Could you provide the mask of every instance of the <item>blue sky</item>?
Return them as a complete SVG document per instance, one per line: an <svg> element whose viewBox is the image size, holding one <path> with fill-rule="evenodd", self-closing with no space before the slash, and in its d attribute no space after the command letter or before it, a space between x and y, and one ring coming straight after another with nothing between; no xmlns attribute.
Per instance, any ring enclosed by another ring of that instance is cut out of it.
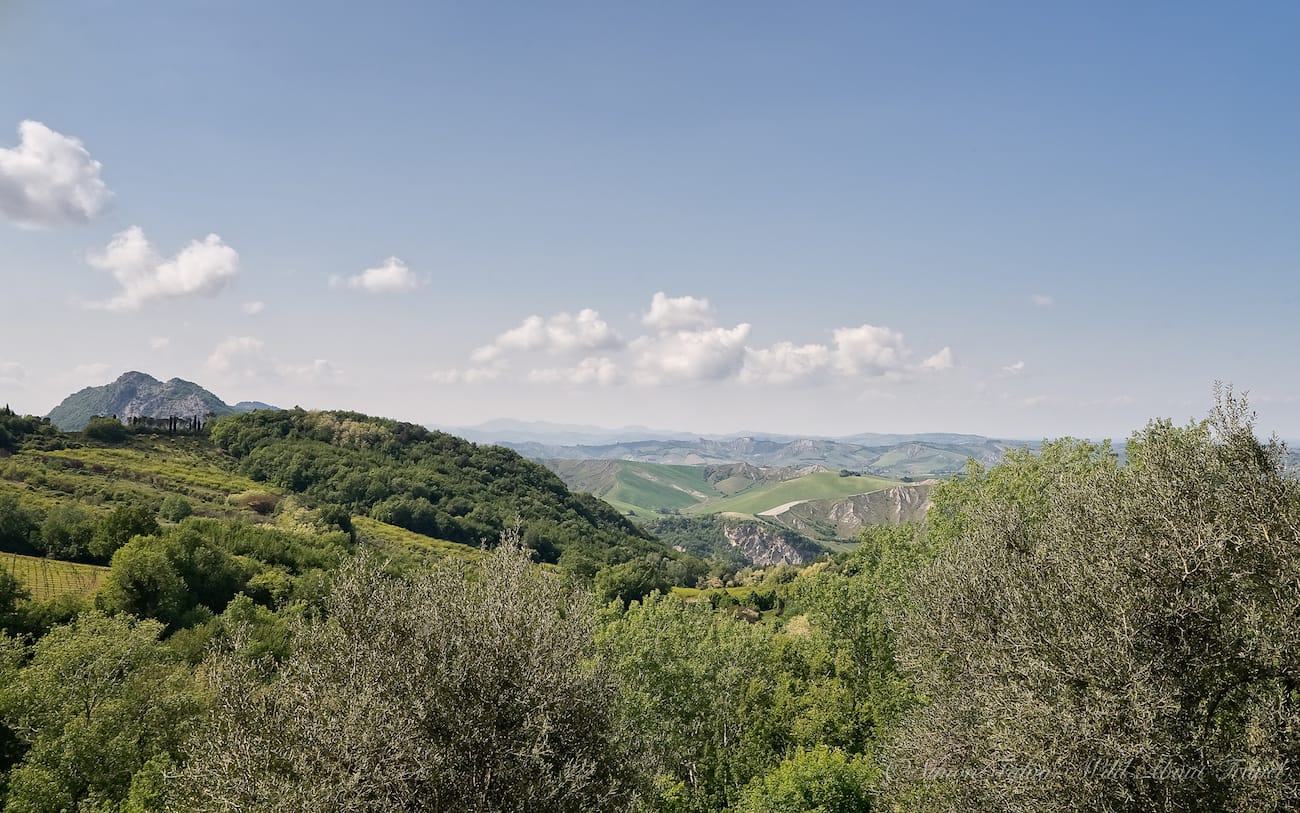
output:
<svg viewBox="0 0 1300 813"><path fill-rule="evenodd" d="M1300 437L1300 396L1293 350L1300 338L1300 108L1300 8L1293 4L793 3L522 4L162 2L53 4L0 0L0 275L7 300L0 323L0 399L42 414L68 392L133 369L199 381L225 398L355 409L422 422L464 425L499 417L726 432L966 431L1014 437L1123 436L1153 416L1203 415L1216 379L1250 391L1263 428Z"/></svg>

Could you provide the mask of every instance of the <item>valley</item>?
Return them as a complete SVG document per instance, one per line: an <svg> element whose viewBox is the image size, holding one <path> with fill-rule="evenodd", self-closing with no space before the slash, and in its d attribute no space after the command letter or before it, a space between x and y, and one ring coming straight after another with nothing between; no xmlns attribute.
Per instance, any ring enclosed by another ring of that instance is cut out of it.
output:
<svg viewBox="0 0 1300 813"><path fill-rule="evenodd" d="M779 526L823 542L852 541L866 525L903 523L922 520L932 487L943 472L923 472L924 466L914 463L907 468L926 479L907 475L907 481L886 476L843 470L832 471L817 463L800 466L760 466L746 461L689 465L614 459L559 458L540 459L573 490L594 494L631 518L644 521L667 515L715 515ZM897 449L886 454L891 461L905 453Z"/></svg>

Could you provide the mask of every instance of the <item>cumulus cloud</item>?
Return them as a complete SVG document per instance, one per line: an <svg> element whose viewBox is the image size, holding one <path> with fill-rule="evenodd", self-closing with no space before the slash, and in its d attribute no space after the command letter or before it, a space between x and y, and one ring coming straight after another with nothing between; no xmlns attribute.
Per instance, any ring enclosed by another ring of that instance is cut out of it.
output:
<svg viewBox="0 0 1300 813"><path fill-rule="evenodd" d="M265 309L265 304L261 301L252 301L241 304L240 309L245 315L254 316L262 313Z"/></svg>
<svg viewBox="0 0 1300 813"><path fill-rule="evenodd" d="M383 265L373 268L365 269L362 273L348 277L332 277L330 283L332 287L346 287L362 290L371 294L394 293L413 290L419 287L421 282L407 264L397 257L393 256L384 261Z"/></svg>
<svg viewBox="0 0 1300 813"><path fill-rule="evenodd" d="M642 318L642 324L662 332L700 330L713 327L715 320L713 307L707 299L688 296L676 297L669 297L663 292L657 292L653 297L649 311Z"/></svg>
<svg viewBox="0 0 1300 813"><path fill-rule="evenodd" d="M830 368L833 355L830 348L821 344L796 345L790 342L780 342L767 348L758 349L748 348L741 378L748 382L782 384L807 379L822 374Z"/></svg>
<svg viewBox="0 0 1300 813"><path fill-rule="evenodd" d="M1054 299L1052 296L1043 294L1035 293L1030 296L1030 300L1032 304L1038 307L1051 307L1054 303Z"/></svg>
<svg viewBox="0 0 1300 813"><path fill-rule="evenodd" d="M7 386L14 387L23 386L26 380L26 371L20 364L13 362L0 362L0 386Z"/></svg>
<svg viewBox="0 0 1300 813"><path fill-rule="evenodd" d="M529 380L538 383L564 383L578 385L596 384L602 386L610 386L621 380L621 372L617 364L607 356L585 358L574 367L538 369L530 371L528 376Z"/></svg>
<svg viewBox="0 0 1300 813"><path fill-rule="evenodd" d="M1020 360L1002 367L1001 372L1002 376L1012 377L1020 375L1024 370L1026 365L1024 361Z"/></svg>
<svg viewBox="0 0 1300 813"><path fill-rule="evenodd" d="M149 345L152 350L161 350L169 346L170 342L170 337L156 336L149 339Z"/></svg>
<svg viewBox="0 0 1300 813"><path fill-rule="evenodd" d="M720 327L702 330L682 330L639 339L631 345L636 354L636 370L638 381L652 385L679 382L722 380L737 375L743 368L746 356L746 342L751 330L750 324L743 323L729 329Z"/></svg>
<svg viewBox="0 0 1300 813"><path fill-rule="evenodd" d="M251 336L231 336L219 342L206 361L207 368L213 373L231 378L254 380L273 379L289 379L304 383L326 383L340 378L341 371L332 363L324 359L316 359L302 364L283 362L273 356L261 339Z"/></svg>
<svg viewBox="0 0 1300 813"><path fill-rule="evenodd" d="M442 370L432 375L435 382L452 384L496 379L507 372L516 354L543 353L583 359L572 366L533 365L525 377L531 382L605 386L626 382L647 386L732 380L750 384L786 384L862 377L892 382L920 373L944 372L954 366L954 352L948 346L917 362L900 331L869 324L833 330L831 342L800 344L784 340L765 347L749 346L751 325L745 322L729 328L716 325L713 307L707 300L688 296L671 298L659 291L640 320L649 329L628 343L592 309L550 316L531 315L470 355L471 368Z"/></svg>
<svg viewBox="0 0 1300 813"><path fill-rule="evenodd" d="M139 227L134 226L116 235L103 251L91 255L88 260L93 267L110 273L121 287L121 293L93 307L119 311L134 310L150 300L200 295L212 295L220 291L239 273L239 258L236 251L222 242L218 235L211 234L201 241L193 241L172 258L166 259L158 254Z"/></svg>
<svg viewBox="0 0 1300 813"><path fill-rule="evenodd" d="M745 366L740 379L748 382L779 384L811 380L830 376L898 379L917 370L935 372L953 368L954 358L952 350L946 346L917 365L910 363L911 353L902 334L887 327L865 324L859 327L841 328L834 331L831 345L819 344L796 345L790 342L782 342L760 349L748 348Z"/></svg>
<svg viewBox="0 0 1300 813"><path fill-rule="evenodd" d="M835 352L834 364L838 372L846 376L863 375L873 377L902 372L909 354L902 333L886 327L865 324L859 327L836 329L833 333Z"/></svg>
<svg viewBox="0 0 1300 813"><path fill-rule="evenodd" d="M472 361L479 364L491 362L508 352L544 351L553 354L559 354L614 349L622 346L624 340L592 309L583 309L576 315L561 313L546 319L540 316L529 316L517 326L499 335L493 342L474 351Z"/></svg>
<svg viewBox="0 0 1300 813"><path fill-rule="evenodd" d="M56 132L40 122L24 121L19 124L19 145L11 148L0 148L0 214L22 228L36 229L88 222L101 211L112 194L100 176L101 164L93 158L79 140Z"/></svg>
<svg viewBox="0 0 1300 813"><path fill-rule="evenodd" d="M939 351L925 359L920 365L923 370L932 371L942 371L950 369L954 366L954 357L953 353L949 347L944 347Z"/></svg>
<svg viewBox="0 0 1300 813"><path fill-rule="evenodd" d="M226 338L219 343L209 356L206 362L208 368L219 374L244 373L260 369L265 366L264 353L266 344L258 338L248 336Z"/></svg>

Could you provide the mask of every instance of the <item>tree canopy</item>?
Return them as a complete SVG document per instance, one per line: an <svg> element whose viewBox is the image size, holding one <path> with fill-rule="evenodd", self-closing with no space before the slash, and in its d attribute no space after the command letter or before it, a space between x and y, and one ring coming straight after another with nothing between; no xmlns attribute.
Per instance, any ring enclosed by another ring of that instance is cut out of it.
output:
<svg viewBox="0 0 1300 813"><path fill-rule="evenodd" d="M213 440L236 458L241 473L305 495L314 502L329 503L427 536L475 545L491 545L518 520L523 539L543 561L555 563L567 552L566 565L581 570L580 559L591 563L590 570L664 550L610 506L588 494L574 494L550 470L500 446L481 446L420 426L345 412L314 412L289 410L256 412L220 418L210 426Z"/></svg>
<svg viewBox="0 0 1300 813"><path fill-rule="evenodd" d="M293 630L292 652L276 671L229 652L215 655L203 670L216 699L212 714L192 742L192 756L177 788L176 809L199 811L492 811L572 811L628 809L638 790L637 756L616 726L614 677L595 657L593 638L594 609L590 596L531 564L526 551L508 542L469 574L464 564L448 561L426 574L393 578L373 559L363 558L345 566L329 599L326 619L303 622Z"/></svg>
<svg viewBox="0 0 1300 813"><path fill-rule="evenodd" d="M1127 443L1128 465L1119 466L1105 447L1067 440L1047 445L1038 456L1021 454L936 496L933 527L948 538L943 551L911 583L893 616L899 661L927 701L908 716L896 739L888 765L887 797L908 809L1042 811L1091 810L1282 810L1300 803L1300 512L1300 485L1285 469L1282 445L1257 441L1246 405L1227 391L1208 420L1183 427L1156 420Z"/></svg>

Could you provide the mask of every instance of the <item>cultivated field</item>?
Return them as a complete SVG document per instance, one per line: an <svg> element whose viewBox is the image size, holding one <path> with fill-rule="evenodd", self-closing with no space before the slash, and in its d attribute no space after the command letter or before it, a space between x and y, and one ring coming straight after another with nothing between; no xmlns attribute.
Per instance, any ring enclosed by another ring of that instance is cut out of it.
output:
<svg viewBox="0 0 1300 813"><path fill-rule="evenodd" d="M104 580L109 569L101 566L75 563L10 553L0 553L0 567L13 574L26 586L34 600L42 600L69 594L88 595L97 590Z"/></svg>

